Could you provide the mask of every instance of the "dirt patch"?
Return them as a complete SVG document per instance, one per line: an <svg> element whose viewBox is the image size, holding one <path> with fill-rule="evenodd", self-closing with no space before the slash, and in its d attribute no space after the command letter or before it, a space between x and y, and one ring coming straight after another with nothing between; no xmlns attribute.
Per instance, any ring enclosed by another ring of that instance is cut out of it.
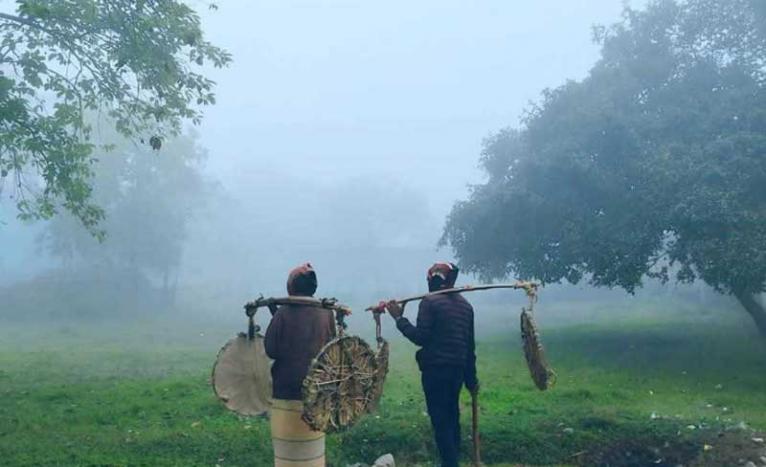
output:
<svg viewBox="0 0 766 467"><path fill-rule="evenodd" d="M580 465L620 467L627 466L648 466L671 467L679 465L689 465L698 455L702 447L691 441L677 441L671 442L658 439L643 439L639 440L620 440L606 446L599 453L586 453L579 461Z"/></svg>
<svg viewBox="0 0 766 467"><path fill-rule="evenodd" d="M596 452L585 452L573 459L578 465L613 467L642 466L673 467L679 466L696 467L708 467L731 466L766 467L766 448L764 433L743 430L732 432L708 430L701 430L694 434L669 438L653 437L629 440L617 440L603 447Z"/></svg>
<svg viewBox="0 0 766 467"><path fill-rule="evenodd" d="M691 467L728 466L748 465L766 466L766 437L764 433L745 431L737 432L719 432L714 436L705 438L705 447L696 459L688 465Z"/></svg>

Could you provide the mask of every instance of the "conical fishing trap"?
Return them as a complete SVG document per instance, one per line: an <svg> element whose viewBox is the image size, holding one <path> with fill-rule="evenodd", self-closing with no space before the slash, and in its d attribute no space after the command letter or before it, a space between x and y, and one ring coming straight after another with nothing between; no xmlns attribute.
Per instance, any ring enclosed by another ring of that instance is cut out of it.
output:
<svg viewBox="0 0 766 467"><path fill-rule="evenodd" d="M247 334L241 333L225 344L219 352L212 371L211 382L216 395L228 409L245 416L265 415L268 411L271 403L272 383L270 370L272 361L266 355L263 336L258 332L259 328L253 323L253 316L249 315L249 330Z"/></svg>
<svg viewBox="0 0 766 467"><path fill-rule="evenodd" d="M539 390L545 390L553 386L556 380L556 373L550 366L547 361L535 320L533 316L534 303L537 301L536 287L530 287L525 290L529 298L529 306L522 309L520 317L520 324L523 347L525 359L533 381Z"/></svg>

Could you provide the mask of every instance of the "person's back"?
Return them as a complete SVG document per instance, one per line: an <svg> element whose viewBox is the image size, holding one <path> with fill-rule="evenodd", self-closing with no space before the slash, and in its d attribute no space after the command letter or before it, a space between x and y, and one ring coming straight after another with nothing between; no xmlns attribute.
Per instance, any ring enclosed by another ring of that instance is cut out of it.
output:
<svg viewBox="0 0 766 467"><path fill-rule="evenodd" d="M472 393L478 391L474 333L474 312L468 301L458 294L429 295L420 302L416 326L403 316L403 308L394 300L388 302L385 307L396 321L397 328L411 341L421 347L416 356L421 373L421 380L436 442L444 467L457 467L461 440L459 420L459 395L463 383ZM453 288L459 269L453 263L436 263L428 270L427 279L430 292Z"/></svg>
<svg viewBox="0 0 766 467"><path fill-rule="evenodd" d="M273 316L265 335L265 347L267 355L274 360L272 367L273 396L270 421L274 456L274 466L279 467L325 467L325 434L313 430L300 418L303 410L302 385L312 360L335 335L335 325L333 312L318 306L286 305L272 310ZM318 286L316 275L311 264L307 263L294 269L289 275L287 283L288 296L312 297Z"/></svg>
<svg viewBox="0 0 766 467"><path fill-rule="evenodd" d="M311 362L322 347L334 337L335 331L333 311L316 306L286 305L279 308L273 317L266 336L265 343L267 355L274 360L272 368L273 390L273 397L277 399L294 400L302 400L301 387Z"/></svg>
<svg viewBox="0 0 766 467"><path fill-rule="evenodd" d="M431 334L427 339L419 344L423 347L417 352L417 360L421 369L433 366L456 366L464 370L471 363L469 359L473 357L474 341L474 314L472 306L465 298L458 294L438 295L427 297L421 301L418 314L419 320L417 328L423 333Z"/></svg>

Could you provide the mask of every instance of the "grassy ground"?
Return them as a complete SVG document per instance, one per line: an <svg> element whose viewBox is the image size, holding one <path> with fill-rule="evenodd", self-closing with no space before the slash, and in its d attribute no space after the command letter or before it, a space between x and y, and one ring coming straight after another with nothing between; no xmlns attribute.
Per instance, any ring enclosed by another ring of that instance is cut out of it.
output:
<svg viewBox="0 0 766 467"><path fill-rule="evenodd" d="M545 327L544 338L550 360L560 375L555 389L542 393L534 389L525 367L515 332L500 332L479 342L483 454L486 464L582 465L725 465L758 456L761 446L750 439L759 435L743 428L742 422L758 430L766 429L766 345L745 326L675 317L661 321L651 318L628 317L602 325ZM0 324L0 465L242 465L267 466L271 464L268 424L265 420L241 418L222 409L209 388L209 372L218 347L238 329L222 324L148 322L119 327L40 325L36 328ZM411 345L397 340L393 344L391 371L379 413L368 416L349 432L328 438L328 459L335 466L371 461L383 453L393 452L399 465L430 465L434 450ZM465 452L469 446L468 396L464 394ZM515 331L515 322L501 325Z"/></svg>

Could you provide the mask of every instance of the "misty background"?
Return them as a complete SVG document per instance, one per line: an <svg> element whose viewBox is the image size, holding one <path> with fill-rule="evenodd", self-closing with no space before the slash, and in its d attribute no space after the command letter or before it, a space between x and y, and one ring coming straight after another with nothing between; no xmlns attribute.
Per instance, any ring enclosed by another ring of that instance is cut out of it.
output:
<svg viewBox="0 0 766 467"><path fill-rule="evenodd" d="M625 3L619 0L512 2L460 2L220 1L218 11L197 3L208 39L233 53L231 68L208 70L216 83L217 105L208 108L202 124L155 153L118 140L118 151L134 151L125 167L115 166L109 153L100 156L104 172L98 198L117 207L108 211L107 237L101 246L71 219L32 223L18 222L13 201L3 197L0 211L0 294L22 314L52 316L67 307L73 315L96 316L125 308L153 314L172 309L213 317L240 318L241 304L259 294L282 296L287 273L294 265L310 260L319 273L319 296L335 296L359 309L380 299L424 291L426 269L433 261L450 259L450 251L437 247L448 210L482 179L477 162L484 137L519 121L530 102L538 99L543 89L584 77L599 55L591 39L591 26L617 22ZM623 300L623 305L632 300L625 293L581 287L551 287L541 297ZM703 286L661 288L652 283L645 295L679 294L694 301L708 301L715 295ZM147 183L165 164L177 177ZM151 216L130 207L138 205L156 208ZM482 301L502 300L498 294L487 294ZM628 4L639 8L646 2L633 0ZM103 141L117 138L96 132ZM464 276L461 284L475 280Z"/></svg>

